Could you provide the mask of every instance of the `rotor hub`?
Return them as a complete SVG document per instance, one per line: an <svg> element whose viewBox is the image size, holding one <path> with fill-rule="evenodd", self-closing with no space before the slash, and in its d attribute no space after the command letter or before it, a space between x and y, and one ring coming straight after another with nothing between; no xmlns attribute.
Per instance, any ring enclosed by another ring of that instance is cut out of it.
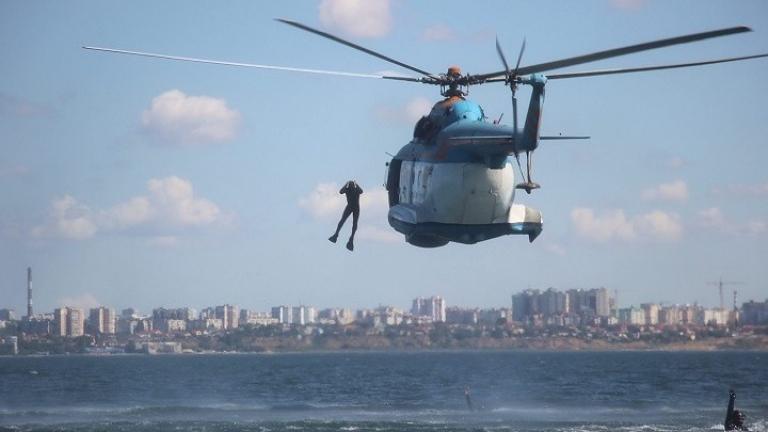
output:
<svg viewBox="0 0 768 432"><path fill-rule="evenodd" d="M461 77L461 68L458 66L449 66L446 76L453 78L457 78Z"/></svg>

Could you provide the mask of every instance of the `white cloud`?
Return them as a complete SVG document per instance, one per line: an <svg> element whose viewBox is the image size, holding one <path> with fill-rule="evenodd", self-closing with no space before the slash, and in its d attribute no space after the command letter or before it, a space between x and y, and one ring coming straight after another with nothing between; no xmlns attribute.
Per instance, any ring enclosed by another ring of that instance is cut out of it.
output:
<svg viewBox="0 0 768 432"><path fill-rule="evenodd" d="M389 0L323 0L319 6L319 18L322 24L330 28L339 30L348 35L358 37L380 37L389 33L392 23Z"/></svg>
<svg viewBox="0 0 768 432"><path fill-rule="evenodd" d="M576 208L571 211L571 219L575 226L577 233L585 237L598 241L607 241L616 238L622 240L630 240L636 237L634 226L626 217L623 210L617 210L611 211L601 217L595 216L593 209L583 208Z"/></svg>
<svg viewBox="0 0 768 432"><path fill-rule="evenodd" d="M631 241L647 239L660 240L678 240L682 235L683 229L678 215L657 210L629 218L622 209L606 211L601 215L596 215L594 210L589 208L576 208L571 211L571 219L575 227L576 232L581 236L599 242L604 242L616 240L621 241Z"/></svg>
<svg viewBox="0 0 768 432"><path fill-rule="evenodd" d="M75 198L69 195L64 196L53 200L51 207L48 224L33 228L32 234L37 237L58 237L67 239L80 240L92 237L96 233L98 229L93 211L88 207L79 203Z"/></svg>
<svg viewBox="0 0 768 432"><path fill-rule="evenodd" d="M173 232L187 228L226 224L229 220L227 215L213 202L195 195L192 185L189 181L175 176L151 180L147 182L147 194L131 198L106 209L94 210L68 195L53 200L48 221L32 230L32 234L37 237L48 237L81 240L93 237L99 232L115 232L123 230L140 228L153 232ZM159 235L160 242L168 244L170 236Z"/></svg>
<svg viewBox="0 0 768 432"><path fill-rule="evenodd" d="M313 191L306 196L299 198L298 204L300 208L307 212L315 219L334 219L338 218L346 205L346 197L338 192L342 188L338 183L332 182L327 182L316 185ZM361 215L370 216L374 216L386 215L388 208L388 192L382 187L376 187L374 188L364 188L364 193L360 196Z"/></svg>
<svg viewBox="0 0 768 432"><path fill-rule="evenodd" d="M645 200L652 200L673 201L682 202L688 199L688 188L686 183L680 179L669 183L664 183L652 188L647 189L642 192L642 198Z"/></svg>
<svg viewBox="0 0 768 432"><path fill-rule="evenodd" d="M152 179L147 183L153 205L163 218L165 223L175 226L196 226L212 224L220 219L221 212L218 206L207 199L195 197L192 185L189 181L173 176L162 179Z"/></svg>
<svg viewBox="0 0 768 432"><path fill-rule="evenodd" d="M721 227L726 225L724 216L721 210L716 207L712 207L698 212L699 221L702 226L707 227Z"/></svg>
<svg viewBox="0 0 768 432"><path fill-rule="evenodd" d="M142 196L132 198L125 202L117 204L107 211L105 217L105 223L110 223L117 228L124 228L140 224L152 218L154 212L152 205L147 197Z"/></svg>
<svg viewBox="0 0 768 432"><path fill-rule="evenodd" d="M457 35L456 31L452 27L442 24L438 24L426 28L422 34L422 38L427 41L452 41L456 39Z"/></svg>
<svg viewBox="0 0 768 432"><path fill-rule="evenodd" d="M101 304L96 298L93 294L87 293L83 293L72 297L66 297L59 299L59 305L62 307L70 307L83 309L87 315L89 309L94 308L101 306Z"/></svg>
<svg viewBox="0 0 768 432"><path fill-rule="evenodd" d="M241 118L239 112L229 108L224 100L205 96L189 96L178 90L170 90L154 98L149 109L145 110L142 115L142 125L145 130L166 143L184 145L218 143L230 140L235 137Z"/></svg>
<svg viewBox="0 0 768 432"><path fill-rule="evenodd" d="M427 115L432 110L433 102L428 99L421 97L417 97L408 102L406 106L405 113L409 122L414 122L418 121L421 117Z"/></svg>
<svg viewBox="0 0 768 432"><path fill-rule="evenodd" d="M315 188L308 196L299 198L299 207L310 213L314 218L319 219L326 218L333 215L337 215L342 211L346 204L345 199L339 192L340 186L336 183L320 183Z"/></svg>
<svg viewBox="0 0 768 432"><path fill-rule="evenodd" d="M639 231L659 240L677 240L681 238L683 229L678 215L656 210L649 213L636 217L635 223Z"/></svg>
<svg viewBox="0 0 768 432"><path fill-rule="evenodd" d="M751 219L745 223L733 220L726 217L720 208L712 207L698 212L698 225L703 228L709 230L713 230L732 235L759 235L768 232L768 222L760 219Z"/></svg>
<svg viewBox="0 0 768 432"><path fill-rule="evenodd" d="M376 114L379 119L387 122L413 125L423 116L427 115L431 111L433 104L432 100L422 97L417 97L410 100L403 106L396 107L388 106L380 106L376 108Z"/></svg>

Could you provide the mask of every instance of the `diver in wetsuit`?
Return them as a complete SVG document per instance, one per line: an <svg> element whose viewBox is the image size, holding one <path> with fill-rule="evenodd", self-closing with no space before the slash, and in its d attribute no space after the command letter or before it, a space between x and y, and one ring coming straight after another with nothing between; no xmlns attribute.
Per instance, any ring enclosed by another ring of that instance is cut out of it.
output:
<svg viewBox="0 0 768 432"><path fill-rule="evenodd" d="M353 218L352 232L346 246L347 250L354 251L354 236L356 232L360 213L360 207L359 200L360 196L363 192L362 188L353 180L349 180L341 189L338 193L346 195L347 205L344 210L335 232L328 240L334 243L337 241L339 232L346 221L350 214L352 214Z"/></svg>
<svg viewBox="0 0 768 432"><path fill-rule="evenodd" d="M473 405L471 399L470 390L468 386L465 386L464 390L464 394L467 406L469 410L470 411L474 411Z"/></svg>
<svg viewBox="0 0 768 432"><path fill-rule="evenodd" d="M726 431L731 431L735 430L740 431L746 431L750 430L744 425L745 416L742 412L738 410L734 410L735 400L736 395L734 391L730 389L729 394L729 402L728 406L727 413L724 425Z"/></svg>

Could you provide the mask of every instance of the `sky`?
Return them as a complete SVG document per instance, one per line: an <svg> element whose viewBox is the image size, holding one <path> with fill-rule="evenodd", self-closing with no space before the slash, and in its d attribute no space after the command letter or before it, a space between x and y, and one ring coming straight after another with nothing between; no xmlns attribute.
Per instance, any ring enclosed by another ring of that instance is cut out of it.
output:
<svg viewBox="0 0 768 432"><path fill-rule="evenodd" d="M240 62L367 73L412 73L397 66L272 20L285 17L337 34L402 61L439 74L455 63L471 74L502 70L493 42L496 35L511 59L526 38L525 65L667 37L745 24L755 32L636 54L563 70L571 71L682 62L768 52L768 2L615 0L517 2L488 0L473 8L459 1L324 0L295 2L198 2L0 1L0 306L25 311L27 265L33 268L36 313L62 306L136 308L148 314L155 307L202 307L227 303L264 311L277 304L363 308L387 304L406 308L415 296L443 295L448 306L509 307L511 295L527 288L607 288L618 292L620 306L651 302L718 305L717 279L740 283L725 286L727 305L735 287L740 301L768 299L768 109L768 59L677 70L548 82L541 133L591 135L591 141L543 142L534 157L534 179L543 187L530 195L518 194L516 201L542 211L544 232L532 245L522 236L506 236L474 245L453 244L432 250L410 246L386 222L385 161L410 140L415 121L440 99L436 88L413 83L302 74L160 60L82 50L89 45ZM328 242L345 202L337 190L347 179L356 179L365 190L355 252ZM505 87L495 84L471 88L469 98L481 104L489 117L511 121L510 95ZM529 88L517 92L522 107L528 103Z"/></svg>

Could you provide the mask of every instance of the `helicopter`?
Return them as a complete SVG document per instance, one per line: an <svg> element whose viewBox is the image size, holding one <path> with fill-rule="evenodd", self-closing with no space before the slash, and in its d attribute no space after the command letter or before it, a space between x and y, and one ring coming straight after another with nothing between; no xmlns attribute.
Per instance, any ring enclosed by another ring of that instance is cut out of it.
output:
<svg viewBox="0 0 768 432"><path fill-rule="evenodd" d="M526 45L524 39L514 67L510 67L497 37L496 50L504 70L482 74L463 74L458 66L452 66L444 73L436 74L400 61L337 36L292 20L278 18L277 21L331 40L419 74L419 76L369 74L223 61L83 45L83 49L163 59L284 71L411 82L438 86L442 97L415 125L411 141L400 149L387 164L386 183L389 204L388 223L412 245L428 248L444 246L450 242L473 244L506 235L526 235L531 243L542 233L543 219L540 211L514 202L516 189L529 193L541 187L531 179L533 153L541 140L589 139L589 136L540 135L540 125L546 85L549 80L567 79L690 67L768 57L768 53L684 63L626 68L593 70L544 75L548 71L649 50L752 31L749 27L739 26L656 40L533 65L520 66ZM501 82L511 90L513 125L502 125L500 119L490 122L480 105L467 98L470 86ZM532 87L530 99L522 128L518 123L516 91L521 84ZM521 167L520 156L525 153L526 168ZM516 175L513 158L521 181L516 182Z"/></svg>

